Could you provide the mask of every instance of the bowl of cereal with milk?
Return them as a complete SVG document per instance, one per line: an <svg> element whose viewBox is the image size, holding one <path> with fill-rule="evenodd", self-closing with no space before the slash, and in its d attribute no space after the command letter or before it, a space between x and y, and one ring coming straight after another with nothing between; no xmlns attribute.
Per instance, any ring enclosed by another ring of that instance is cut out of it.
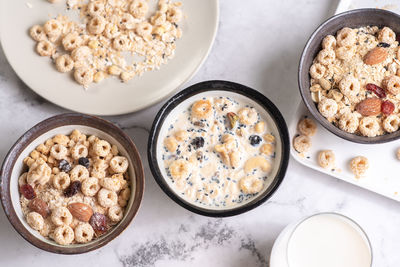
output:
<svg viewBox="0 0 400 267"><path fill-rule="evenodd" d="M400 32L400 16L392 12L378 9L359 9L342 13L327 20L313 33L305 47L300 61L299 72L299 85L301 94L305 104L315 118L327 129L336 135L347 140L359 143L382 143L400 138L399 128L400 124L400 52L398 39Z"/></svg>
<svg viewBox="0 0 400 267"><path fill-rule="evenodd" d="M102 119L86 115L70 113L54 116L39 123L25 133L15 144L6 156L1 171L1 199L4 210L13 227L29 242L37 247L50 252L64 254L75 254L87 252L103 246L116 237L128 226L139 209L144 189L144 173L139 153L130 138L120 129L111 123Z"/></svg>
<svg viewBox="0 0 400 267"><path fill-rule="evenodd" d="M192 86L173 96L161 109L156 117L150 134L148 146L148 157L151 170L155 179L165 193L178 204L191 211L203 215L217 217L237 215L252 209L266 201L277 189L284 177L287 167L289 155L289 140L286 124L281 114L274 104L259 92L242 85L225 81L206 81Z"/></svg>

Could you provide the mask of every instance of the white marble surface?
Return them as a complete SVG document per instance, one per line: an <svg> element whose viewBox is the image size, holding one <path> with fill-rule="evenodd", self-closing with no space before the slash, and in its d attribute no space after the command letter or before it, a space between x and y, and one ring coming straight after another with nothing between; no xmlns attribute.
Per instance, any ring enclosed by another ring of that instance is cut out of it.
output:
<svg viewBox="0 0 400 267"><path fill-rule="evenodd" d="M0 266L179 266L228 266L232 267L249 266L268 266L269 255L275 238L287 224L304 216L323 211L334 211L346 214L360 223L368 233L373 244L374 266L379 267L397 266L400 261L400 203L391 200L306 168L291 159L286 177L276 194L264 205L243 215L222 219L214 219L196 215L178 206L163 193L152 178L146 160L147 133L155 114L162 103L139 113L107 118L124 128L139 147L144 162L146 175L146 188L144 200L138 215L123 234L104 248L83 255L63 256L47 253L32 246L16 233L0 208ZM210 56L196 76L186 86L203 80L224 79L239 82L261 91L276 103L288 121L299 98L297 86L297 70L299 57L306 40L316 26L333 13L336 1L323 0L292 1L240 0L220 0L221 18L219 32ZM0 51L0 153L1 161L18 136L42 119L67 111L45 101L30 90L18 79L8 64L2 51Z"/></svg>

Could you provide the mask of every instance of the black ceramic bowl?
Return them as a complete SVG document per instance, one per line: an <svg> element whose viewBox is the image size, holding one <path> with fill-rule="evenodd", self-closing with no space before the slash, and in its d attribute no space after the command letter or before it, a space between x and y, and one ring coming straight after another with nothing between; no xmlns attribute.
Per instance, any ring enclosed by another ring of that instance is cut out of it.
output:
<svg viewBox="0 0 400 267"><path fill-rule="evenodd" d="M272 196L279 186L285 175L287 168L289 157L289 151L290 145L287 127L283 117L275 105L262 94L250 88L236 83L224 81L208 81L196 84L178 93L166 102L156 116L150 133L148 145L148 157L150 168L155 179L161 188L170 198L183 207L191 211L205 216L220 217L231 216L243 213L252 209L263 203ZM229 96L237 99L241 98L254 104L268 116L275 130L276 144L276 156L272 174L268 179L272 179L270 185L268 186L249 202L233 207L225 209L213 209L190 203L176 193L170 186L168 182L169 181L165 171L162 171L163 165L160 152L162 151L163 143L163 135L172 119L175 119L178 114L194 101L206 96Z"/></svg>
<svg viewBox="0 0 400 267"><path fill-rule="evenodd" d="M324 37L328 35L336 35L336 32L344 27L354 28L371 25L381 27L387 26L391 28L398 34L400 34L400 16L392 12L380 9L367 8L369 9L358 9L345 12L332 17L319 26L309 39L305 47L300 60L298 78L300 92L304 102L308 109L311 113L321 125L334 134L349 141L365 144L372 144L388 142L400 138L400 131L375 137L367 137L349 133L343 131L332 124L324 117L320 114L316 105L312 100L310 92L310 79L309 70L312 64L313 60L321 49L321 43Z"/></svg>

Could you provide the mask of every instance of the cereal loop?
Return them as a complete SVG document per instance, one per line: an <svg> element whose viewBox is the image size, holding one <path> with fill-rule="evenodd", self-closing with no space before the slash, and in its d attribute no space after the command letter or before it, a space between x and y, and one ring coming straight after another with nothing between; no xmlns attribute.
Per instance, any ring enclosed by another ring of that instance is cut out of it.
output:
<svg viewBox="0 0 400 267"><path fill-rule="evenodd" d="M89 177L89 173L88 169L81 165L76 165L70 172L70 176L71 182L78 181L82 182L85 179Z"/></svg>
<svg viewBox="0 0 400 267"><path fill-rule="evenodd" d="M31 212L27 214L26 219L29 226L38 231L42 230L44 226L44 221L43 216L36 212Z"/></svg>
<svg viewBox="0 0 400 267"><path fill-rule="evenodd" d="M393 30L387 27L385 27L381 29L378 35L378 39L381 43L382 42L390 44L394 43L396 40L396 35Z"/></svg>
<svg viewBox="0 0 400 267"><path fill-rule="evenodd" d="M71 150L71 155L73 159L78 160L78 159L83 157L83 158L87 157L88 153L88 151L87 147L81 144L76 144Z"/></svg>
<svg viewBox="0 0 400 267"><path fill-rule="evenodd" d="M58 71L63 73L71 71L74 67L74 62L71 57L67 54L66 54L58 57L57 56L56 63L56 67Z"/></svg>
<svg viewBox="0 0 400 267"><path fill-rule="evenodd" d="M318 155L318 164L323 168L327 169L331 169L334 167L335 163L335 156L332 150L323 150L325 151L320 151Z"/></svg>
<svg viewBox="0 0 400 267"><path fill-rule="evenodd" d="M293 143L293 145L296 151L300 153L307 152L311 147L311 140L308 136L302 135L298 135L300 136L295 137Z"/></svg>
<svg viewBox="0 0 400 267"><path fill-rule="evenodd" d="M59 207L52 211L51 218L52 222L57 226L66 225L70 225L72 222L73 217L67 207Z"/></svg>
<svg viewBox="0 0 400 267"><path fill-rule="evenodd" d="M339 123L339 127L340 129L349 133L353 133L357 130L359 125L359 121L357 116L355 113L347 112L340 117Z"/></svg>
<svg viewBox="0 0 400 267"><path fill-rule="evenodd" d="M311 77L317 80L322 79L326 71L326 67L319 63L315 63L311 66L310 71L310 73Z"/></svg>
<svg viewBox="0 0 400 267"><path fill-rule="evenodd" d="M338 108L337 102L333 100L328 98L323 98L318 104L318 108L320 112L324 117L329 118L333 117L337 112Z"/></svg>
<svg viewBox="0 0 400 267"><path fill-rule="evenodd" d="M69 226L65 225L61 225L54 230L54 234L53 237L56 242L57 243L61 245L68 245L72 243L74 239L74 233L73 229Z"/></svg>
<svg viewBox="0 0 400 267"><path fill-rule="evenodd" d="M315 123L312 119L308 118L305 118L300 121L299 120L298 128L300 133L304 135L311 136L315 135L316 131L317 131L317 127Z"/></svg>
<svg viewBox="0 0 400 267"><path fill-rule="evenodd" d="M124 213L123 215L123 211L120 206L114 206L110 208L109 207L108 213L108 217L114 222L118 222L122 220Z"/></svg>
<svg viewBox="0 0 400 267"><path fill-rule="evenodd" d="M99 181L97 178L91 177L89 178L85 178L87 179L83 180L81 188L82 193L86 196L90 196L91 197L95 195L100 189Z"/></svg>
<svg viewBox="0 0 400 267"><path fill-rule="evenodd" d="M341 47L344 46L353 46L356 42L357 38L356 33L356 31L354 30L346 27L337 32L337 45Z"/></svg>
<svg viewBox="0 0 400 267"><path fill-rule="evenodd" d="M103 140L99 140L93 144L93 151L95 154L96 155L101 157L105 157L110 153L111 147L111 146L107 141Z"/></svg>
<svg viewBox="0 0 400 267"><path fill-rule="evenodd" d="M400 122L400 118L396 115L390 115L384 119L383 122L383 126L384 130L390 133L397 131L399 128Z"/></svg>
<svg viewBox="0 0 400 267"><path fill-rule="evenodd" d="M210 101L208 100L199 100L193 104L191 111L191 115L195 118L201 119L205 119L209 118L212 114L212 106Z"/></svg>
<svg viewBox="0 0 400 267"><path fill-rule="evenodd" d="M52 55L54 51L54 47L52 43L46 40L44 40L37 43L36 49L37 53L41 56L50 56Z"/></svg>
<svg viewBox="0 0 400 267"><path fill-rule="evenodd" d="M320 63L324 65L328 65L332 64L335 59L336 56L334 51L330 49L324 49L320 51L317 57L317 58Z"/></svg>
<svg viewBox="0 0 400 267"><path fill-rule="evenodd" d="M64 172L57 173L59 174L54 175L52 181L53 181L53 185L56 189L63 190L67 188L70 184L70 178L68 174Z"/></svg>
<svg viewBox="0 0 400 267"><path fill-rule="evenodd" d="M350 168L353 173L357 179L360 178L365 175L365 174L369 167L369 163L367 158L363 156L359 156L354 158L353 158L350 163Z"/></svg>
<svg viewBox="0 0 400 267"><path fill-rule="evenodd" d="M94 231L92 227L89 223L80 223L75 229L74 231L75 235L75 241L77 241L79 243L86 243L92 240L94 236Z"/></svg>
<svg viewBox="0 0 400 267"><path fill-rule="evenodd" d="M258 118L258 114L256 110L253 108L249 108L245 107L247 108L243 108L238 111L239 122L246 125L251 125L257 122Z"/></svg>
<svg viewBox="0 0 400 267"><path fill-rule="evenodd" d="M360 87L360 82L355 77L351 75L347 75L341 80L339 84L339 88L342 94L350 98L353 98L357 96L357 94L359 94L361 86Z"/></svg>
<svg viewBox="0 0 400 267"><path fill-rule="evenodd" d="M64 146L59 144L56 144L52 146L50 150L50 155L56 159L59 160L65 159L68 153L68 149Z"/></svg>
<svg viewBox="0 0 400 267"><path fill-rule="evenodd" d="M172 162L172 163L169 167L169 171L171 175L174 180L178 180L186 178L190 175L191 171L191 164L185 160L183 159L179 159Z"/></svg>
<svg viewBox="0 0 400 267"><path fill-rule="evenodd" d="M262 180L259 179L254 176L249 176L242 178L239 182L239 186L242 192L246 194L256 194L262 190L264 185Z"/></svg>
<svg viewBox="0 0 400 267"><path fill-rule="evenodd" d="M114 206L117 204L118 198L117 194L114 192L104 188L102 188L98 193L98 201L101 206L107 208Z"/></svg>
<svg viewBox="0 0 400 267"><path fill-rule="evenodd" d="M31 27L30 31L30 35L32 38L33 39L38 42L43 41L47 39L46 33L44 31L43 27L39 25L35 25Z"/></svg>
<svg viewBox="0 0 400 267"><path fill-rule="evenodd" d="M378 135L379 133L380 127L379 123L377 119L373 117L365 117L361 119L359 126L360 133L364 136L370 137L374 137Z"/></svg>
<svg viewBox="0 0 400 267"><path fill-rule="evenodd" d="M36 185L34 184L39 184L43 185L47 183L50 179L51 175L51 168L43 161L40 160L36 161L30 166L29 171L27 175L27 182L32 186Z"/></svg>
<svg viewBox="0 0 400 267"><path fill-rule="evenodd" d="M325 49L329 49L327 50L333 49L331 50L335 49L336 45L336 39L335 37L331 35L328 35L323 39L322 44L322 48Z"/></svg>

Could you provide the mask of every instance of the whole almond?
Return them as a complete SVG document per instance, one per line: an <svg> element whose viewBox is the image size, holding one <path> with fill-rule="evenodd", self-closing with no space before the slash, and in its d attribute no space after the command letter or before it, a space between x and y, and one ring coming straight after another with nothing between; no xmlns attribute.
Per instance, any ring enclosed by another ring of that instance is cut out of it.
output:
<svg viewBox="0 0 400 267"><path fill-rule="evenodd" d="M73 203L68 205L68 208L72 215L77 219L84 222L88 222L93 214L93 211L91 207L86 204L82 203Z"/></svg>
<svg viewBox="0 0 400 267"><path fill-rule="evenodd" d="M361 115L366 116L374 116L380 114L381 110L381 100L378 98L367 98L362 101L356 106L356 109Z"/></svg>
<svg viewBox="0 0 400 267"><path fill-rule="evenodd" d="M31 200L28 205L29 209L38 213L44 218L46 218L50 213L49 207L48 206L46 202L39 198L34 198L36 199Z"/></svg>
<svg viewBox="0 0 400 267"><path fill-rule="evenodd" d="M368 65L373 65L378 64L384 61L388 55L388 53L386 49L382 47L376 47L374 48L368 52L364 58L364 63Z"/></svg>

